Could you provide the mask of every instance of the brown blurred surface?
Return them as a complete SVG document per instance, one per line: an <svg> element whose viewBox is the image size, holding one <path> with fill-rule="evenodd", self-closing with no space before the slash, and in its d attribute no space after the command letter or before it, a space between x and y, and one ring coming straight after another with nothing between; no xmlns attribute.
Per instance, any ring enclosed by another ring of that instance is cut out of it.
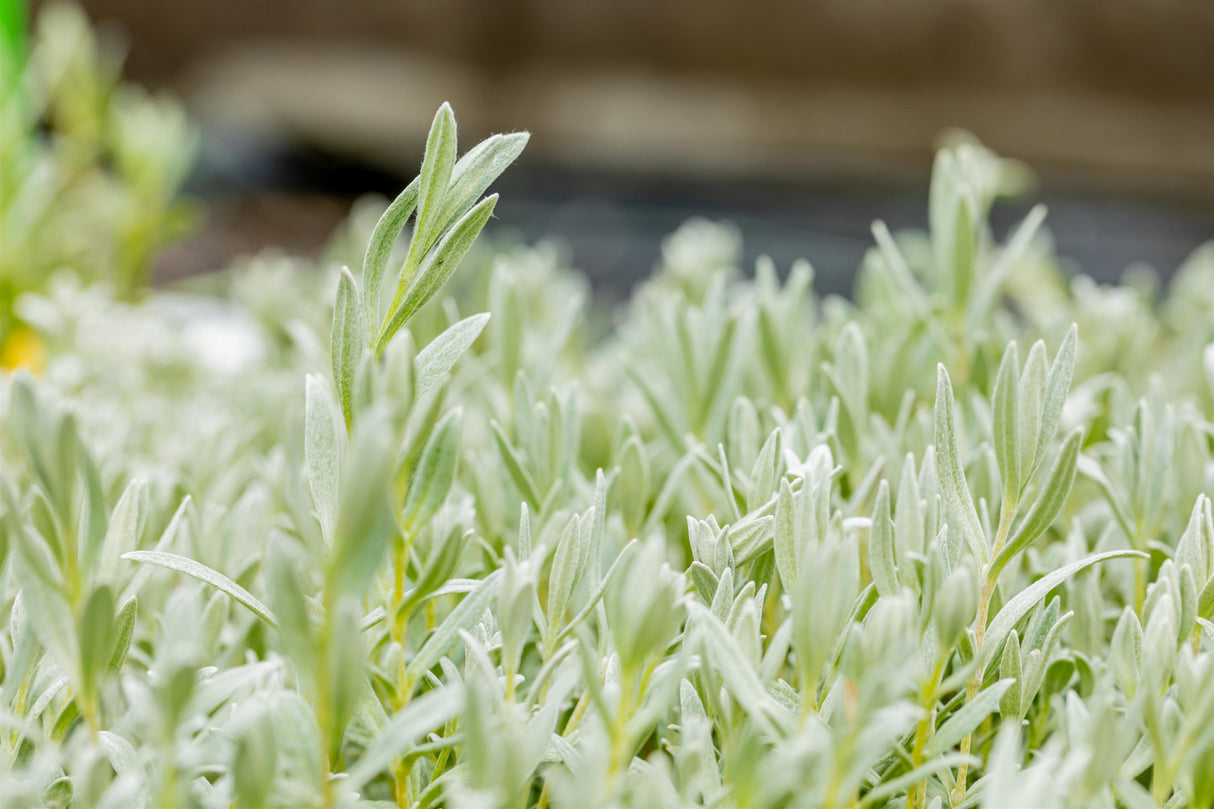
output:
<svg viewBox="0 0 1214 809"><path fill-rule="evenodd" d="M414 173L433 111L445 99L457 109L463 147L491 132L527 129L534 134L524 158L499 181L498 224L529 240L555 234L599 288L625 288L646 273L659 254L662 237L691 215L730 219L744 232L746 264L761 250L785 268L795 257L810 257L825 291L847 292L877 217L894 227L923 227L925 190L933 153L944 129L966 128L997 152L1027 161L1041 176L1034 198L1045 200L1059 253L1102 280L1113 281L1132 262L1145 261L1167 276L1195 246L1214 237L1214 0L593 0L204 0L81 0L92 19L125 37L129 78L182 95L204 131L202 158L190 186L211 212L202 233L168 251L156 271L165 280L219 267L271 243L293 253L314 254L360 193L394 194ZM997 206L995 230L1004 235L1024 209Z"/></svg>
<svg viewBox="0 0 1214 809"><path fill-rule="evenodd" d="M528 127L535 133L534 154L563 164L767 176L835 168L879 171L925 163L941 128L966 127L994 148L1050 170L1214 199L1214 3L1203 0L950 0L839 2L712 0L448 0L210 0L198 4L144 0L85 0L94 19L119 23L134 44L127 62L131 77L184 90L201 99L201 108L226 110L226 126L272 128L324 146L388 161L423 130L438 100L451 98L471 133Z"/></svg>

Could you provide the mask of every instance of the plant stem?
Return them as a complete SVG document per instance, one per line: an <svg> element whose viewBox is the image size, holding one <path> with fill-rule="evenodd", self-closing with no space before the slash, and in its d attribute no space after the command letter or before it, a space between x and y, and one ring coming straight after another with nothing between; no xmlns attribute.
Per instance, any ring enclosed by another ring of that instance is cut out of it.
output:
<svg viewBox="0 0 1214 809"><path fill-rule="evenodd" d="M407 765L402 760L394 764L392 771L395 787L395 800L399 809L408 809L410 802L408 786L408 781L411 767Z"/></svg>
<svg viewBox="0 0 1214 809"><path fill-rule="evenodd" d="M631 671L627 669L622 669L620 677L620 693L617 711L611 731L610 757L609 772L613 778L625 764L624 759L629 754L628 743L627 723L633 676Z"/></svg>
<svg viewBox="0 0 1214 809"><path fill-rule="evenodd" d="M1006 542L1018 503L1009 499L1004 502L1000 510L1000 519L990 557L983 571L977 614L973 626L975 659L980 657L987 623L990 604L1000 571L993 569L994 560ZM956 783L949 800L954 807L965 798L968 764L959 765ZM967 683L965 705L971 703L980 691L986 668L980 663ZM973 733L965 735L960 745L960 753L968 755L971 751Z"/></svg>
<svg viewBox="0 0 1214 809"><path fill-rule="evenodd" d="M949 654L945 653L940 655L932 674L922 690L920 705L926 712L917 725L911 763L912 769L923 763L925 745L930 737L934 719L934 707L936 700L936 692ZM915 809L926 804L926 781L918 783L909 795L908 809Z"/></svg>
<svg viewBox="0 0 1214 809"><path fill-rule="evenodd" d="M1141 615L1145 600L1150 558L1135 558L1134 563L1135 580L1134 607L1135 612ZM1149 553L1146 543L1141 540L1143 534L1141 525L1136 522L1136 537L1131 539L1132 546L1144 552Z"/></svg>

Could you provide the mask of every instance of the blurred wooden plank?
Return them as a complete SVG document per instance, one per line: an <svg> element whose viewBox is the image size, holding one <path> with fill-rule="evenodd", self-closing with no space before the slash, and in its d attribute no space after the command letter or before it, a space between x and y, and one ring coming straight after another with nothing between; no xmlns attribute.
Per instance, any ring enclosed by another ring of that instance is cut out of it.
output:
<svg viewBox="0 0 1214 809"><path fill-rule="evenodd" d="M469 137L495 131L528 128L534 133L529 158L594 169L780 180L823 173L887 172L926 164L943 127L967 128L997 151L1024 159L1039 168L1214 199L1214 104L1196 105L1169 99L1135 100L1063 89L995 93L948 87L879 88L840 84L797 85L738 78L693 77L620 70L576 71L534 67L501 74L402 53L333 47L322 49L275 45L229 54L195 75L191 85L207 117L230 130L276 130L336 152L356 155L405 172L413 170L417 147L439 102L451 100Z"/></svg>
<svg viewBox="0 0 1214 809"><path fill-rule="evenodd" d="M993 147L1050 168L1214 196L1214 3L1207 0L814 0L359 0L210 0L204 3L149 3L144 0L84 0L92 16L124 26L134 44L128 64L135 78L181 85L184 77L204 75L209 92L225 83L272 109L279 123L352 150L385 155L423 124L442 97L456 101L463 122L477 132L526 127L540 134L532 150L550 149L555 157L610 166L664 167L679 171L760 172L798 171L810 164L924 163L941 128L968 127Z"/></svg>

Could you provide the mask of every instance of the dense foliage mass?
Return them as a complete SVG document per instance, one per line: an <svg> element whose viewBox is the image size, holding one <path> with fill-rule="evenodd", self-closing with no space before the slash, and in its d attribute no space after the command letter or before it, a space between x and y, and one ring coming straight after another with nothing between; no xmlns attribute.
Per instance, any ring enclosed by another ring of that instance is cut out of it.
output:
<svg viewBox="0 0 1214 809"><path fill-rule="evenodd" d="M0 337L16 332L20 337L8 341L0 355L0 364L10 367L18 361L18 350L31 341L12 312L15 297L25 291L44 291L49 274L65 264L90 278L106 278L120 296L129 296L145 285L153 257L172 237L186 231L195 217L194 207L175 196L192 163L196 142L179 105L171 98L155 97L119 80L120 60L115 42L96 35L78 7L57 3L44 4L31 37L26 32L23 0L0 0Z"/></svg>
<svg viewBox="0 0 1214 809"><path fill-rule="evenodd" d="M16 299L16 313L45 343L45 369L3 377L0 400L0 806L578 806L1194 806L1214 805L1214 250L1205 247L1180 269L1166 294L1144 273L1111 289L1062 271L1035 210L1000 244L985 221L1012 168L972 142L941 151L932 177L928 232L889 233L879 222L852 301L814 296L810 264L741 272L737 234L726 225L692 222L668 239L660 266L612 321L587 308L587 287L551 247L468 248L494 209L485 189L522 151L526 135L494 136L457 160L455 120L446 106L437 114L419 176L380 217L359 209L319 265L266 254L192 289L152 292L134 304L72 274Z"/></svg>

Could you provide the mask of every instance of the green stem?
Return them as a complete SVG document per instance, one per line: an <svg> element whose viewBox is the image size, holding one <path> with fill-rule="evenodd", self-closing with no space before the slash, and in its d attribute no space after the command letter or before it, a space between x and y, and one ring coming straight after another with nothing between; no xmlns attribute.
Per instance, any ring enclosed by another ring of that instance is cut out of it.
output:
<svg viewBox="0 0 1214 809"><path fill-rule="evenodd" d="M1019 503L1008 498L1000 508L1000 519L990 557L983 572L977 613L973 627L974 633L974 658L980 658L987 623L990 604L1000 571L994 568L994 560L1007 541L1012 521ZM959 767L955 786L949 800L954 807L964 800L967 786L968 765L963 763ZM985 675L985 666L980 662L967 683L965 704L972 702L980 690ZM973 733L965 735L960 745L960 752L967 756L971 751Z"/></svg>
<svg viewBox="0 0 1214 809"><path fill-rule="evenodd" d="M408 782L411 766L405 763L402 758L392 767L392 774L395 786L395 800L399 809L408 809L410 805L410 799L408 787Z"/></svg>
<svg viewBox="0 0 1214 809"><path fill-rule="evenodd" d="M920 703L925 712L916 729L911 765L912 769L922 764L924 759L924 751L934 724L934 707L936 700L936 693L949 653L941 654L932 673L923 690ZM916 785L909 794L908 809L917 809L922 806L926 806L926 780Z"/></svg>
<svg viewBox="0 0 1214 809"><path fill-rule="evenodd" d="M622 668L620 678L620 692L617 712L611 730L610 763L609 774L614 778L626 764L625 759L629 755L628 744L627 722L633 677L631 670Z"/></svg>
<svg viewBox="0 0 1214 809"><path fill-rule="evenodd" d="M1135 581L1134 604L1135 612L1141 615L1145 600L1147 585L1149 558L1136 558L1134 562ZM1135 547L1144 552L1149 552L1144 542L1132 542Z"/></svg>
<svg viewBox="0 0 1214 809"><path fill-rule="evenodd" d="M417 266L420 260L414 258L414 245L411 241L410 250L394 291L394 293L383 322L377 331L372 344L375 361L381 359L383 352L387 345L387 329L393 315L401 304L417 272Z"/></svg>
<svg viewBox="0 0 1214 809"><path fill-rule="evenodd" d="M842 773L847 768L840 763L851 757L854 744L854 737L855 733L854 729L846 733L836 747L834 762L830 779L822 805L826 807L834 807L838 805L838 793L842 785L841 781Z"/></svg>

